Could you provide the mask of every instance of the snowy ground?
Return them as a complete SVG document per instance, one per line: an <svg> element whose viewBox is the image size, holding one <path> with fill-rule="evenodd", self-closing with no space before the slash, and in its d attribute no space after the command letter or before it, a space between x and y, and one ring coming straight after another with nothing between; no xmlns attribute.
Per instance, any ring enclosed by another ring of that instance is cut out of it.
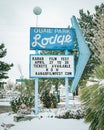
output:
<svg viewBox="0 0 104 130"><path fill-rule="evenodd" d="M88 130L89 124L85 124L83 119L78 120L74 119L65 119L49 118L35 118L31 120L27 121L15 122L13 121L13 117L14 115L13 114L3 113L4 114L0 114L0 130Z"/></svg>
<svg viewBox="0 0 104 130"><path fill-rule="evenodd" d="M84 120L82 119L76 120L78 119L61 119L55 118L55 114L57 113L61 113L63 108L64 110L65 108L64 109L65 103L66 102L62 103L63 102L59 103L59 108L57 109L52 109L50 110L48 109L44 111L39 113L38 117L36 117L30 120L17 122L14 121L14 116L16 115L8 113L4 113L0 114L0 130L88 130L89 124L84 123ZM77 101L77 100L73 100L69 102L69 105L75 106L79 106L80 102ZM41 117L43 118L40 118Z"/></svg>

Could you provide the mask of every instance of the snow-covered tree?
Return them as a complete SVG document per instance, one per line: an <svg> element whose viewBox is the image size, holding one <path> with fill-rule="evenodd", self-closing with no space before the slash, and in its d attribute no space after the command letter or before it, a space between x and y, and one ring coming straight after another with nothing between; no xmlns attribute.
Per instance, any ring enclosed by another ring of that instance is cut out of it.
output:
<svg viewBox="0 0 104 130"><path fill-rule="evenodd" d="M104 5L101 6L103 6L101 12L98 5L97 7L96 5L96 14L94 16L94 21L96 25L96 26L93 30L94 35L93 42L95 45L97 49L96 51L95 49L95 55L97 55L102 63L104 63Z"/></svg>
<svg viewBox="0 0 104 130"><path fill-rule="evenodd" d="M90 125L89 130L104 130L104 4L99 5L101 6L96 6L95 8L96 12L93 16L93 20L92 18L94 25L92 29L91 27L91 29L93 36L90 44L92 48L93 54L96 58L97 56L100 61L100 65L97 65L95 64L96 67L94 67L93 72L92 78L93 76L94 80L95 78L99 81L95 84L87 87L82 88L80 92L80 98L82 103L85 107L86 112L85 116L85 120L86 122L90 122Z"/></svg>
<svg viewBox="0 0 104 130"><path fill-rule="evenodd" d="M6 83L2 80L5 79L9 78L7 74L8 74L8 72L11 68L13 65L14 64L10 64L6 63L2 60L0 60L0 88L2 88L4 83ZM5 46L2 42L0 45L0 59L4 58L5 57L7 53L7 49L5 49Z"/></svg>
<svg viewBox="0 0 104 130"><path fill-rule="evenodd" d="M95 12L96 13L92 14L88 11L85 13L83 10L83 9L79 11L80 17L81 18L78 18L79 23L82 31L85 38L86 42L88 45L91 51L91 56L86 67L82 76L82 81L84 81L89 78L92 73L93 73L94 69L94 67L102 62L101 56L102 58L102 53L104 53L103 49L104 43L104 36L103 38L104 32L103 34L104 30L103 16L104 14L104 5L103 3L99 6L95 6Z"/></svg>

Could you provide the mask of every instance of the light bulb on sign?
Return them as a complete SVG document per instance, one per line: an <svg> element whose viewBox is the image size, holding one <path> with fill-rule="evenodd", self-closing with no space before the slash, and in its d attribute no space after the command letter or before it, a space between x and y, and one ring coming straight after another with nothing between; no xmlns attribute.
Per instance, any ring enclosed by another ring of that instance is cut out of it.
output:
<svg viewBox="0 0 104 130"><path fill-rule="evenodd" d="M38 7L34 7L33 11L35 15L40 15L42 11L42 9L41 8L37 6Z"/></svg>

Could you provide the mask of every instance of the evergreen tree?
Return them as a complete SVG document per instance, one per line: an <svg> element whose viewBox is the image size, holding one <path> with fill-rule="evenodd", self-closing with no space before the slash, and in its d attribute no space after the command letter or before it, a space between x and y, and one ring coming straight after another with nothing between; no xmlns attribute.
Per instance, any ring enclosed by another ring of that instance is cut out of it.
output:
<svg viewBox="0 0 104 130"><path fill-rule="evenodd" d="M94 16L94 21L96 25L97 26L93 29L94 35L94 37L93 42L97 49L95 52L95 55L98 56L102 64L103 62L104 64L104 4L101 4L100 8L99 6L97 6L95 7L96 11L96 14Z"/></svg>
<svg viewBox="0 0 104 130"><path fill-rule="evenodd" d="M14 64L9 64L2 61L4 60L0 60L0 88L2 88L4 83L6 83L2 80L5 79L10 78L6 75L9 73L7 73L11 68L13 65ZM0 59L4 58L5 57L7 53L7 49L5 49L5 45L3 43L1 44L0 45Z"/></svg>
<svg viewBox="0 0 104 130"><path fill-rule="evenodd" d="M92 74L93 79L98 79L98 83L97 81L96 84L86 87L82 88L80 92L80 98L82 103L85 107L86 112L85 116L85 120L86 122L90 122L90 125L89 130L104 130L104 63L103 65L104 61L104 4L99 5L101 6L96 6L95 8L96 12L93 16L93 21L96 26L95 25L92 29L93 34L92 43L92 51L94 52L94 56L98 57L98 58L100 61L100 65L96 66L93 70L93 76Z"/></svg>
<svg viewBox="0 0 104 130"><path fill-rule="evenodd" d="M104 4L101 4L100 6L97 6L95 7L95 14L90 14L90 12L88 10L87 13L84 13L83 9L78 12L80 13L80 18L78 19L81 29L85 38L86 42L88 45L90 49L92 54L89 61L88 61L88 64L86 66L85 70L84 71L83 75L82 75L82 80L81 81L84 81L90 77L91 74L93 73L94 69L95 66L101 63L101 58L99 54L99 48L98 47L99 46L99 43L98 43L99 41L98 41L98 38L100 33L101 33L102 36L102 38L104 33L103 32L104 30L103 29L102 30L99 30L99 28L98 28L98 22L96 22L101 20L101 14L103 18L103 15L104 15ZM99 34L97 34L98 31L99 30ZM98 37L96 37L96 34L98 35ZM102 46L104 45L101 42ZM102 23L104 25L104 23ZM102 34L101 31L102 31ZM98 19L100 19L98 20ZM99 26L100 26L100 25ZM100 38L101 39L101 38Z"/></svg>

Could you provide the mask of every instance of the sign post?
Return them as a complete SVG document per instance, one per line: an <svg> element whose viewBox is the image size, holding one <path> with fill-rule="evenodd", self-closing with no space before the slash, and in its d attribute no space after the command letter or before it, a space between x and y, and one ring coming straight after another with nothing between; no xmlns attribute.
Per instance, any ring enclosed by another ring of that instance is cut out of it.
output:
<svg viewBox="0 0 104 130"><path fill-rule="evenodd" d="M38 104L38 77L35 77L35 103L34 101L35 105L35 115L37 115L39 111ZM36 50L36 54L38 54L38 50Z"/></svg>
<svg viewBox="0 0 104 130"><path fill-rule="evenodd" d="M68 77L65 77L65 89L66 97L66 101L65 108L67 109L69 105L69 98L68 85ZM68 55L68 50L65 50L65 55ZM74 70L74 67L73 68ZM73 72L74 72L74 71L73 70Z"/></svg>
<svg viewBox="0 0 104 130"><path fill-rule="evenodd" d="M38 112L38 78L36 76L35 81L35 102L34 100L35 106L35 113L37 116ZM38 16L41 14L42 10L41 8L37 6L37 7L34 8L33 11L36 16L36 29L38 25ZM38 50L36 50L36 54L38 54Z"/></svg>

